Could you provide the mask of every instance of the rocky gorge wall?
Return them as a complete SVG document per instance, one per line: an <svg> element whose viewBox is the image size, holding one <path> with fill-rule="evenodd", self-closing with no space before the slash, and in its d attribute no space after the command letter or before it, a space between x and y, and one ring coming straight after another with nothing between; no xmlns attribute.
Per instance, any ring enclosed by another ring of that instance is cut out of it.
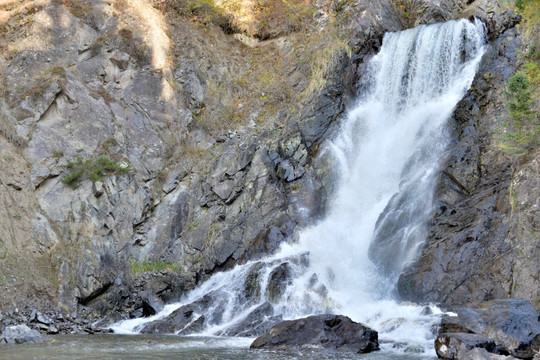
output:
<svg viewBox="0 0 540 360"><path fill-rule="evenodd" d="M405 299L442 302L449 305L507 297L528 297L538 308L538 240L535 233L538 223L538 153L531 163L517 166L490 141L499 116L504 116L504 85L516 65L520 34L515 28L518 19L497 1L420 1L412 14L393 1L332 2L328 1L298 2L292 10L279 1L243 7L244 12L235 11L228 2L197 7L181 1L19 1L2 7L0 49L0 149L1 179L0 261L2 265L0 309L15 307L22 295L32 307L58 306L71 311L82 307L98 316L119 312L136 314L143 310L139 293L150 292L167 301L174 300L216 271L272 253L283 240L293 240L296 230L322 217L333 187L334 171L320 144L337 130L346 105L362 87L363 64L379 48L384 32L476 14L487 22L491 43L473 87L456 111L453 122L455 143L441 171L437 209L421 259L403 274L398 288Z"/></svg>

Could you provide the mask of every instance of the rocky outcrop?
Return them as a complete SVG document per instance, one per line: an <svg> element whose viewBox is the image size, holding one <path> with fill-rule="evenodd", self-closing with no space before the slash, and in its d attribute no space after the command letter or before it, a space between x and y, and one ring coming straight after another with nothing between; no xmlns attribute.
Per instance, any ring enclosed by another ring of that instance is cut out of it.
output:
<svg viewBox="0 0 540 360"><path fill-rule="evenodd" d="M299 100L283 97L291 88L304 95L308 68L302 64L287 72L289 84L275 78L283 68L269 73L265 65L282 56L294 60L294 39L277 31L285 39L260 44L252 51L220 25L209 29L214 38L178 15L174 5L145 2L119 10L117 2L89 4L90 17L54 2L40 2L34 9L27 0L0 30L7 35L1 40L2 61L0 129L14 151L14 159L25 169L4 184L9 193L25 193L34 201L22 217L35 227L19 233L11 231L12 240L32 244L29 233L42 244L31 252L49 262L43 275L57 281L59 303L73 310L80 306L92 308L98 315L121 309L134 315L151 311L136 293L149 291L166 301L173 300L216 271L271 253L294 232L295 228L324 213L324 204L332 185L328 161L315 160L321 141L344 110L345 81L341 75L349 65L347 52L341 51L330 65L338 71L326 74L326 85ZM101 156L120 166L129 165L130 171L102 174L90 181L71 171L75 162L89 167ZM74 190L61 182L69 175L82 178ZM16 211L9 219L23 219ZM265 52L273 53L271 61L266 60ZM232 90L223 85L236 84Z"/></svg>
<svg viewBox="0 0 540 360"><path fill-rule="evenodd" d="M539 314L532 306L529 300L507 299L509 300L496 300L487 302L476 308L462 308L458 310L457 324L450 327L442 325L441 332L435 342L435 348L440 359L463 359L474 358L473 350L480 353L476 355L482 358L506 358L498 355L511 355L511 358L532 359L537 355L540 348L540 319Z"/></svg>
<svg viewBox="0 0 540 360"><path fill-rule="evenodd" d="M449 128L454 139L449 150L449 156L442 166L435 197L436 203L435 212L428 228L429 234L424 248L418 260L400 276L398 287L400 295L405 299L423 302L440 302L449 307L453 307L496 299L517 297L529 299L538 310L540 306L538 271L539 240L536 234L538 221L537 206L538 179L536 166L540 153L531 154L530 161L527 165L520 164L502 151L494 138L497 133L497 128L506 116L504 90L506 81L515 69L520 42L519 32L515 28L511 28L489 44L477 75L469 92L458 105Z"/></svg>
<svg viewBox="0 0 540 360"><path fill-rule="evenodd" d="M279 323L273 327L265 334L254 341L250 347L254 349L285 350L299 350L303 349L316 350L323 350L329 352L337 352L368 353L379 349L378 336L377 332L359 323L354 322L348 317L337 315L317 315L301 319L286 321Z"/></svg>

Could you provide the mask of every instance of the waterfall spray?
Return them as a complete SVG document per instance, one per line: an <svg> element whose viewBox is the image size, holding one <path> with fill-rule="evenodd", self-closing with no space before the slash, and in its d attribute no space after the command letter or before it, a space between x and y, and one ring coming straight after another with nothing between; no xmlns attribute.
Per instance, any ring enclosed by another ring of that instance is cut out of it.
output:
<svg viewBox="0 0 540 360"><path fill-rule="evenodd" d="M113 326L117 332L137 332L183 307L190 306L190 320L174 331L180 334L194 333L194 323L199 334L253 336L277 321L325 312L343 314L369 325L379 332L380 339L428 347L432 337L430 329L440 311L435 307L426 308L411 304L400 304L395 297L395 283L400 273L416 256L425 238L425 224L430 213L437 169L444 155L448 137L445 130L445 124L457 103L470 86L484 51L484 26L478 21L458 20L386 34L380 51L369 64L369 74L372 86L357 102L344 121L339 136L326 143L326 150L332 153L338 165L340 182L327 218L302 231L298 242L293 244L284 243L278 253L263 260L249 263L215 275L187 295L181 303L168 305L163 312L151 318L130 320Z"/></svg>

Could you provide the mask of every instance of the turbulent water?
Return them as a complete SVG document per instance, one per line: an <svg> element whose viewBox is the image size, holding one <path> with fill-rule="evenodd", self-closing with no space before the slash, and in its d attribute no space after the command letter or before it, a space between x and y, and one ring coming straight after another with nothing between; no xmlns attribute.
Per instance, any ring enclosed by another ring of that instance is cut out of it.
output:
<svg viewBox="0 0 540 360"><path fill-rule="evenodd" d="M448 140L444 125L457 103L470 86L484 49L484 32L482 23L462 20L415 28L385 35L380 53L371 60L365 80L369 89L349 112L338 137L327 143L324 150L332 154L337 164L340 182L326 219L302 232L297 243L283 244L278 254L261 261L249 263L215 275L185 297L181 303L168 305L162 313L150 318L129 320L115 325L113 329L120 333L135 333L151 322L164 317L182 305L201 302L201 298L206 295L204 313L194 315L194 321L202 314L205 320L202 335L250 335L244 330L247 318L255 326L263 326L265 320L287 319L325 312L344 314L377 330L384 350L401 351L424 348L427 354L432 354L432 325L438 321L439 310L435 307L423 307L412 304L402 304L396 299L395 284L400 272L414 259L425 238L425 222L430 214L435 176ZM271 303L257 320L252 321L253 311L267 302Z"/></svg>

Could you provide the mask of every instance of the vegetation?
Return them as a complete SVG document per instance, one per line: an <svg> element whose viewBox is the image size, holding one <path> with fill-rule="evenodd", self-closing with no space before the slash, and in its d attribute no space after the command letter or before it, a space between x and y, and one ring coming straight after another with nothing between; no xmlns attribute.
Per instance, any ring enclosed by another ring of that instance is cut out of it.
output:
<svg viewBox="0 0 540 360"><path fill-rule="evenodd" d="M140 273L153 272L151 271L167 270L174 271L177 269L177 265L173 263L157 262L151 262L146 260L143 262L139 262L131 261L131 265L133 274L136 275Z"/></svg>
<svg viewBox="0 0 540 360"><path fill-rule="evenodd" d="M29 97L35 100L43 96L45 92L53 83L57 83L61 88L65 85L66 81L66 73L64 68L60 66L55 66L47 69L40 74L35 78L34 85L24 90L22 95L23 99Z"/></svg>
<svg viewBox="0 0 540 360"><path fill-rule="evenodd" d="M403 25L407 28L413 27L419 15L421 15L423 11L422 6L424 1L420 0L394 0L393 4L396 9L400 15Z"/></svg>
<svg viewBox="0 0 540 360"><path fill-rule="evenodd" d="M105 177L114 174L121 174L130 171L129 165L123 162L116 162L105 156L100 156L96 159L92 158L84 160L80 155L75 161L69 161L67 167L69 172L62 180L63 183L75 189L79 186L81 182L87 179L93 182L99 181Z"/></svg>
<svg viewBox="0 0 540 360"><path fill-rule="evenodd" d="M310 36L309 50L311 50L308 57L310 66L310 79L309 84L303 95L307 97L316 90L322 88L326 83L327 78L334 69L340 59L346 54L350 57L352 55L352 51L347 40L336 26L331 26L323 32Z"/></svg>
<svg viewBox="0 0 540 360"><path fill-rule="evenodd" d="M540 97L540 71L539 66L540 56L538 40L532 37L533 30L538 27L540 19L540 0L516 0L516 7L523 16L524 20L523 27L529 44L526 52L521 55L521 63L516 73L508 79L506 88L508 119L498 129L496 139L500 141L500 148L518 157L526 156L540 146L540 119L538 109Z"/></svg>

